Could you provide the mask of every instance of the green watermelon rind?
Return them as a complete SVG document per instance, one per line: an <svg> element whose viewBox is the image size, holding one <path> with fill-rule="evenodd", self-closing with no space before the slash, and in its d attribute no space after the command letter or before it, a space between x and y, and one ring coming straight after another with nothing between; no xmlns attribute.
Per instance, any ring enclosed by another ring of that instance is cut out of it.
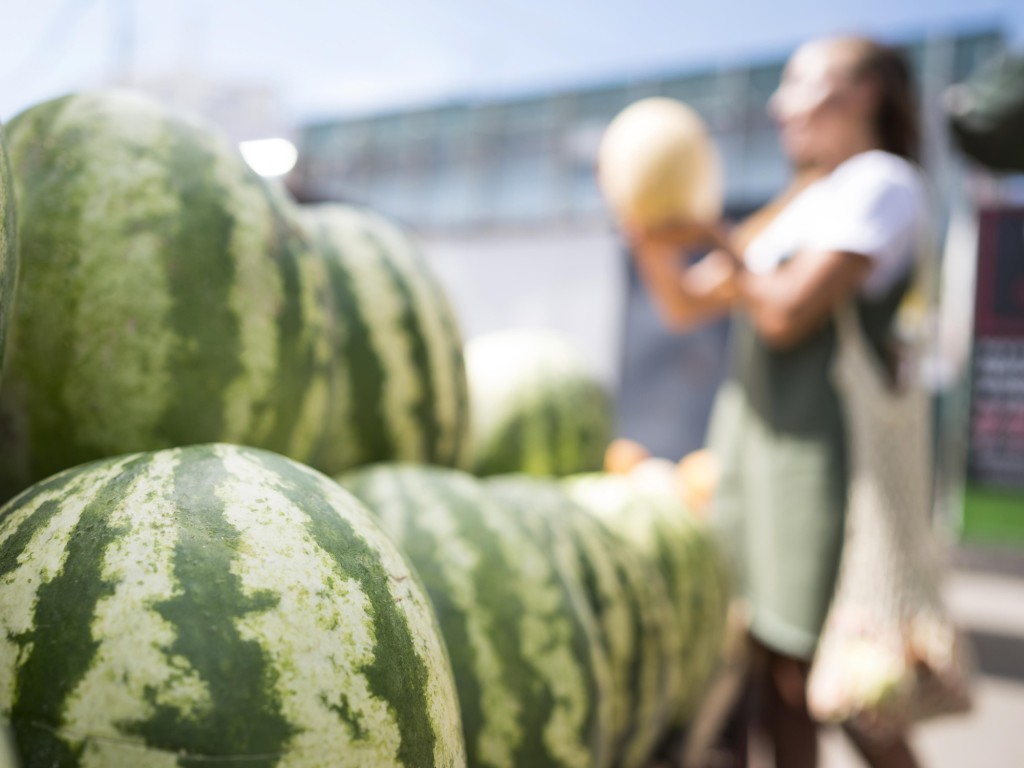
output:
<svg viewBox="0 0 1024 768"><path fill-rule="evenodd" d="M9 719L26 765L107 765L126 760L137 766L195 765L224 760L235 764L346 765L465 766L465 754L452 671L430 603L409 565L361 504L322 474L273 453L235 446L206 445L112 458L68 470L30 488L0 509L0 718Z"/></svg>
<svg viewBox="0 0 1024 768"><path fill-rule="evenodd" d="M370 212L345 212L355 223L340 240L312 221L334 216L302 213L282 188L260 178L245 163L237 149L204 124L174 114L140 94L114 90L68 96L33 107L12 120L8 134L21 244L19 298L12 316L6 378L0 391L0 501L54 472L102 457L208 442L244 444L279 452L332 475L367 461L396 458L453 465L462 459L468 426L466 385L458 326L435 278L404 232ZM337 265L344 261L366 278L355 293L340 291ZM369 350L369 363L349 359L353 343ZM380 428L366 429L361 415L382 412ZM369 259L380 269L354 268ZM363 325L376 335L357 339ZM372 451L375 438L384 442L383 451Z"/></svg>
<svg viewBox="0 0 1024 768"><path fill-rule="evenodd" d="M428 263L405 232L383 217L368 210L334 204L305 207L302 214L323 259L335 322L325 331L333 348L328 378L330 410L325 435L311 463L331 475L357 466L386 461L407 461L456 467L462 459L468 430L468 393L459 327L447 297Z"/></svg>
<svg viewBox="0 0 1024 768"><path fill-rule="evenodd" d="M6 354L8 326L14 300L18 266L18 246L16 209L4 128L0 123L0 382L2 382Z"/></svg>
<svg viewBox="0 0 1024 768"><path fill-rule="evenodd" d="M520 329L479 335L467 342L465 355L471 407L470 467L479 476L515 473L554 477L599 470L613 430L613 408L611 398L578 349L564 336L549 330Z"/></svg>
<svg viewBox="0 0 1024 768"><path fill-rule="evenodd" d="M659 489L625 476L593 473L566 478L564 483L573 499L601 521L622 544L631 546L660 571L665 580L673 606L678 633L676 656L681 662L672 687L678 692L672 720L678 726L685 726L695 712L719 664L729 598L725 569L709 532L692 519L681 503Z"/></svg>
<svg viewBox="0 0 1024 768"><path fill-rule="evenodd" d="M666 585L660 573L629 547L623 547L607 529L573 501L560 483L521 475L507 475L490 478L486 484L491 492L517 504L533 519L537 538L551 546L558 542L569 579L578 582L595 618L598 634L611 664L615 742L613 764L622 768L640 768L647 765L652 753L666 732L678 704L679 692L672 689L678 644L677 627Z"/></svg>
<svg viewBox="0 0 1024 768"><path fill-rule="evenodd" d="M451 656L463 717L468 760L474 766L529 765L536 768L608 766L611 734L607 693L607 662L598 655L578 601L549 552L537 544L519 516L492 496L481 482L463 471L392 463L341 475L339 481L367 505L406 553L425 584L436 611Z"/></svg>

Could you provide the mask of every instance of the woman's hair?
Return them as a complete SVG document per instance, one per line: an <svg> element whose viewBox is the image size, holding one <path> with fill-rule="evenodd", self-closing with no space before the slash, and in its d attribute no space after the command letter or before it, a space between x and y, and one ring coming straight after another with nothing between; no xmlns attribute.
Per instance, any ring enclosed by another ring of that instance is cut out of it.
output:
<svg viewBox="0 0 1024 768"><path fill-rule="evenodd" d="M878 89L878 102L875 117L875 130L884 150L913 161L918 159L920 138L914 82L910 67L903 53L894 47L882 44L868 38L847 38L844 42L852 46L853 61L851 74L858 79L866 78L874 81Z"/></svg>

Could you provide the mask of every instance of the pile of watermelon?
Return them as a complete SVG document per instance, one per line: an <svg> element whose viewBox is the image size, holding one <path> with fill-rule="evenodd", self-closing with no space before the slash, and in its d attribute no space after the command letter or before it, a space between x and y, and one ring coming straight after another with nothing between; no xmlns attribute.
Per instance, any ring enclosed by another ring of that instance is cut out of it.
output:
<svg viewBox="0 0 1024 768"><path fill-rule="evenodd" d="M409 235L371 211L337 205L299 207L283 188L259 178L214 130L128 91L99 91L46 102L13 119L0 146L0 504L0 675L0 763L26 766L338 766L640 768L693 716L718 664L728 599L726 575L707 530L682 501L673 469L651 459L621 475L599 471L613 430L610 398L571 345L548 332L511 332L476 339L465 349L450 303Z"/></svg>

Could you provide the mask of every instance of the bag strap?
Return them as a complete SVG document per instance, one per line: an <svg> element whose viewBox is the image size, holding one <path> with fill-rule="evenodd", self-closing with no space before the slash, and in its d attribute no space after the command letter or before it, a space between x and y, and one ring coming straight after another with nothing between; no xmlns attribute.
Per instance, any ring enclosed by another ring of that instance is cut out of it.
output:
<svg viewBox="0 0 1024 768"><path fill-rule="evenodd" d="M848 300L839 305L834 312L834 320L837 333L837 353L833 367L834 375L842 376L845 370L849 377L875 391L892 392L891 378L863 332L855 300Z"/></svg>

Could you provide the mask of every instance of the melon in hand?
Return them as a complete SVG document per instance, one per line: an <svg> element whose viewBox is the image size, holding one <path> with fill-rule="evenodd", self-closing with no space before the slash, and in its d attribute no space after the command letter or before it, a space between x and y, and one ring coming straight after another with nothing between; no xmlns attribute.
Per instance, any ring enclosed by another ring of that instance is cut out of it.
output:
<svg viewBox="0 0 1024 768"><path fill-rule="evenodd" d="M604 133L599 150L599 183L605 199L620 222L632 229L649 230L684 220L711 224L721 215L723 186L720 161L704 121L693 109L681 102L669 98L657 97L637 101L618 114Z"/></svg>

